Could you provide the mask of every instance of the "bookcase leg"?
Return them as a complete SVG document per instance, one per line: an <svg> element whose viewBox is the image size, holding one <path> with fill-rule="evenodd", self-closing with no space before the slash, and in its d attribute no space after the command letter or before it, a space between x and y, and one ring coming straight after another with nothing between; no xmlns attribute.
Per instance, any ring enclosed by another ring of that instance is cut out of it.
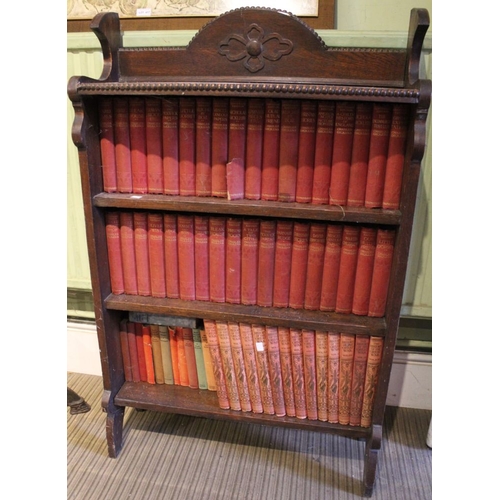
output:
<svg viewBox="0 0 500 500"><path fill-rule="evenodd" d="M372 427L372 435L366 444L364 462L364 497L371 497L375 481L378 455L381 445L382 431L382 427L379 425Z"/></svg>
<svg viewBox="0 0 500 500"><path fill-rule="evenodd" d="M125 408L116 406L109 401L109 391L105 391L103 398L103 411L107 412L106 425L106 433L109 457L113 458L117 458L122 446L122 437L124 414Z"/></svg>

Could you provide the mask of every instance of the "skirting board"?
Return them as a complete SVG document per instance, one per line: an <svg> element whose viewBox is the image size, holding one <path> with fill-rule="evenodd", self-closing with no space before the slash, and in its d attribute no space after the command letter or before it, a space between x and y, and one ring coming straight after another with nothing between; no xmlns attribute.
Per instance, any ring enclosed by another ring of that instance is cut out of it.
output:
<svg viewBox="0 0 500 500"><path fill-rule="evenodd" d="M396 351L389 386L387 405L410 408L427 409L432 410L432 355L405 351ZM88 323L67 322L67 371L71 372L102 376L99 349L95 325Z"/></svg>

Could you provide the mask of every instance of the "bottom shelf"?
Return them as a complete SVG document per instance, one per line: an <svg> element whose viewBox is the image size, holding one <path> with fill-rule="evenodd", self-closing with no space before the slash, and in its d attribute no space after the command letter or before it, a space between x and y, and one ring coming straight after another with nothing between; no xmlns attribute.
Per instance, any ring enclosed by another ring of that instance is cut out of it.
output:
<svg viewBox="0 0 500 500"><path fill-rule="evenodd" d="M217 396L214 391L192 389L187 387L172 385L155 385L144 382L125 382L115 397L114 402L115 406L121 406L154 411L188 415L216 419L230 420L316 431L338 434L354 438L368 438L372 429L355 426L349 426L320 421L316 421L291 417L279 417L272 415L221 409L218 404Z"/></svg>

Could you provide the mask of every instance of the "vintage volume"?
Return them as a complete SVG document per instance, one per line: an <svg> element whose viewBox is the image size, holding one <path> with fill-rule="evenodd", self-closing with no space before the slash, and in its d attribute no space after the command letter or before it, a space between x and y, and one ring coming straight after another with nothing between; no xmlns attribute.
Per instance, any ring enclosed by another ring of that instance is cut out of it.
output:
<svg viewBox="0 0 500 500"><path fill-rule="evenodd" d="M229 117L229 100L226 98L213 99L212 110L212 147L211 151L212 165L212 196L227 198L226 170L226 165L228 161L228 139Z"/></svg>
<svg viewBox="0 0 500 500"><path fill-rule="evenodd" d="M310 227L309 223L296 221L294 223L292 247L289 302L288 306L296 309L300 309L304 307L307 265L309 242L309 235Z"/></svg>
<svg viewBox="0 0 500 500"><path fill-rule="evenodd" d="M279 162L280 138L281 104L279 100L267 99L265 101L264 130L262 160L262 173L261 196L262 200L278 200Z"/></svg>
<svg viewBox="0 0 500 500"><path fill-rule="evenodd" d="M317 393L316 368L316 357L315 332L312 330L303 329L302 332L302 336L304 360L304 381L306 401L306 408L307 418L310 420L318 420Z"/></svg>
<svg viewBox="0 0 500 500"><path fill-rule="evenodd" d="M346 101L336 103L336 112L333 145L332 164L330 187L330 194L329 203L332 205L340 205L342 206L347 204L351 159L355 120L355 103Z"/></svg>
<svg viewBox="0 0 500 500"><path fill-rule="evenodd" d="M315 151L315 159L313 175L313 181L312 204L329 204L329 190L331 174L331 168L335 114L335 103L331 101L320 101L318 104L318 110Z"/></svg>
<svg viewBox="0 0 500 500"><path fill-rule="evenodd" d="M151 295L154 297L166 297L165 265L164 248L163 216L159 213L151 212L147 214L148 234L149 261L151 288Z"/></svg>
<svg viewBox="0 0 500 500"><path fill-rule="evenodd" d="M275 257L276 220L260 220L260 232L258 254L257 305L271 307L273 303L273 284Z"/></svg>
<svg viewBox="0 0 500 500"><path fill-rule="evenodd" d="M353 426L359 426L361 422L362 405L365 379L368 355L369 343L370 339L368 335L356 335L353 366L352 383L349 424Z"/></svg>
<svg viewBox="0 0 500 500"><path fill-rule="evenodd" d="M234 163L231 173L231 177L237 179L238 190L237 191L238 198L230 197L230 187L229 183L230 175L230 170L227 171L228 195L228 199L240 199L244 197L245 155L247 120L247 99L239 98L230 98L229 103L229 120L228 143L228 166L225 167L229 170L229 164Z"/></svg>
<svg viewBox="0 0 500 500"><path fill-rule="evenodd" d="M179 195L179 113L178 98L174 98L162 99L162 139L163 161L164 194L169 195Z"/></svg>
<svg viewBox="0 0 500 500"><path fill-rule="evenodd" d="M184 97L179 100L179 189L180 195L193 196L196 194L195 181L196 176L195 153L195 147L196 129L195 121L196 107L194 98Z"/></svg>
<svg viewBox="0 0 500 500"><path fill-rule="evenodd" d="M209 280L210 300L214 302L225 302L226 295L225 286L225 255L226 219L223 217L210 216L209 221Z"/></svg>
<svg viewBox="0 0 500 500"><path fill-rule="evenodd" d="M145 118L146 140L147 178L148 192L160 194L164 192L163 172L162 129L162 105L160 100L156 98L145 98L145 105L146 114Z"/></svg>
<svg viewBox="0 0 500 500"><path fill-rule="evenodd" d="M163 214L164 232L164 244L165 264L166 286L167 298L180 298L179 283L178 247L177 240L177 217L173 214Z"/></svg>
<svg viewBox="0 0 500 500"><path fill-rule="evenodd" d="M228 323L221 321L216 321L216 331L219 344L222 365L230 406L231 410L242 410L238 389L238 386L236 377L236 373L232 356Z"/></svg>
<svg viewBox="0 0 500 500"><path fill-rule="evenodd" d="M322 281L326 243L326 239L327 225L322 223L312 223L310 229L308 254L306 278L304 308L311 310L318 310L320 306Z"/></svg>
<svg viewBox="0 0 500 500"><path fill-rule="evenodd" d="M257 284L258 262L259 228L259 219L242 219L242 246L241 253L242 257L241 268L241 303L247 305L253 305L257 304Z"/></svg>
<svg viewBox="0 0 500 500"><path fill-rule="evenodd" d="M253 413L263 413L263 408L258 374L257 369L257 361L253 341L252 330L250 325L245 323L239 323L240 332L240 336L245 367L246 376L251 404Z"/></svg>
<svg viewBox="0 0 500 500"><path fill-rule="evenodd" d="M135 324L132 322L127 322L126 324L128 343L129 348L130 360L132 371L132 378L133 382L141 382L141 377L139 365L139 359L138 354L136 337L135 330Z"/></svg>
<svg viewBox="0 0 500 500"><path fill-rule="evenodd" d="M380 104L374 104L373 111L370 145L365 197L365 207L370 208L378 208L382 206L387 156L390 132L392 112L392 105L382 103Z"/></svg>
<svg viewBox="0 0 500 500"><path fill-rule="evenodd" d="M256 98L248 100L247 133L245 155L245 165L244 194L246 199L252 199L256 200L260 199L261 195L262 161L265 100Z"/></svg>
<svg viewBox="0 0 500 500"><path fill-rule="evenodd" d="M380 317L384 316L385 312L391 270L393 258L395 239L395 230L391 229L378 229L374 261L374 267L369 301L368 316L375 317Z"/></svg>
<svg viewBox="0 0 500 500"><path fill-rule="evenodd" d="M132 167L131 162L130 139L129 114L128 98L122 97L117 97L113 99L114 105L113 111L114 117L115 158L117 177L117 188L118 192L129 193L133 192L132 177Z"/></svg>
<svg viewBox="0 0 500 500"><path fill-rule="evenodd" d="M408 129L409 117L409 110L408 105L394 104L390 134L388 149L382 207L385 209L398 209L400 204L402 178Z"/></svg>
<svg viewBox="0 0 500 500"><path fill-rule="evenodd" d="M195 291L195 269L194 216L190 215L178 214L178 250L179 272L179 286L180 298L184 300L195 300L196 296Z"/></svg>
<svg viewBox="0 0 500 500"><path fill-rule="evenodd" d="M147 212L133 212L134 236L134 242L136 261L137 282L138 288L138 294L144 296L151 296L151 287L149 263L148 231L147 220Z"/></svg>
<svg viewBox="0 0 500 500"><path fill-rule="evenodd" d="M194 215L194 233L195 255L195 292L196 300L208 301L210 299L209 294L209 248L208 244L209 234L209 217L201 215Z"/></svg>
<svg viewBox="0 0 500 500"><path fill-rule="evenodd" d="M120 238L125 292L126 294L137 295L138 293L138 287L136 269L136 261L134 243L134 228L132 212L119 212L120 222Z"/></svg>
<svg viewBox="0 0 500 500"><path fill-rule="evenodd" d="M374 263L377 229L372 227L362 227L360 233L360 242L357 261L353 297L352 313L359 315L368 315L368 310L373 270Z"/></svg>
<svg viewBox="0 0 500 500"><path fill-rule="evenodd" d="M244 361L243 348L241 340L239 324L234 322L228 322L229 337L234 368L241 408L242 411L247 412L252 411L252 407Z"/></svg>
<svg viewBox="0 0 500 500"><path fill-rule="evenodd" d="M371 336L369 344L363 396L361 419L361 427L368 427L371 425L373 410L373 405L378 381L379 371L383 353L383 338Z"/></svg>
<svg viewBox="0 0 500 500"><path fill-rule="evenodd" d="M338 282L343 229L343 225L328 224L327 227L322 282L321 280L321 296L319 309L323 311L335 311Z"/></svg>
<svg viewBox="0 0 500 500"><path fill-rule="evenodd" d="M196 359L193 331L192 328L184 327L183 326L182 331L184 344L184 348L186 360L186 364L188 376L188 383L189 387L195 389L199 388L198 376L197 372Z"/></svg>
<svg viewBox="0 0 500 500"><path fill-rule="evenodd" d="M292 357L290 339L290 332L288 327L278 327L278 337L280 357L280 362L282 374L282 380L286 413L287 416L292 417L296 416L295 407L295 402L292 365Z"/></svg>
<svg viewBox="0 0 500 500"><path fill-rule="evenodd" d="M323 421L328 421L328 352L328 333L324 331L316 331L315 343L316 353L316 372L318 420Z"/></svg>
<svg viewBox="0 0 500 500"><path fill-rule="evenodd" d="M212 192L211 148L211 143L212 139L211 134L212 106L212 102L210 98L202 97L196 98L196 140L195 151L196 169L195 190L197 196L211 196Z"/></svg>
<svg viewBox="0 0 500 500"><path fill-rule="evenodd" d="M104 97L99 100L99 115L100 137L101 160L102 164L103 184L104 191L109 192L117 192L117 180L115 156L114 128L113 115L113 103L112 98Z"/></svg>
<svg viewBox="0 0 500 500"><path fill-rule="evenodd" d="M154 372L155 376L155 380L157 384L164 384L165 380L163 368L163 364L161 348L161 341L160 336L159 325L155 324L151 324L150 327L151 340L153 361Z"/></svg>
<svg viewBox="0 0 500 500"><path fill-rule="evenodd" d="M286 412L281 367L279 347L278 330L276 326L266 326L264 331L267 349L268 357L269 373L273 398L275 413L278 416L285 416Z"/></svg>
<svg viewBox="0 0 500 500"><path fill-rule="evenodd" d="M273 286L273 307L288 307L289 301L290 279L292 252L293 222L284 220L278 220L276 230L276 239L275 262Z"/></svg>
<svg viewBox="0 0 500 500"><path fill-rule="evenodd" d="M207 382L207 389L210 391L217 391L214 374L214 370L212 364L212 360L206 332L203 327L200 331L201 342L202 346L203 358Z"/></svg>
<svg viewBox="0 0 500 500"><path fill-rule="evenodd" d="M293 328L290 328L290 340L292 359L292 368L294 388L295 406L296 418L303 419L307 418L307 414L305 390L305 379L303 359L302 334L301 330Z"/></svg>
<svg viewBox="0 0 500 500"><path fill-rule="evenodd" d="M146 366L147 378L147 382L151 384L156 384L154 359L151 328L152 325L142 325L142 333L144 349L144 353Z"/></svg>
<svg viewBox="0 0 500 500"><path fill-rule="evenodd" d="M185 387L189 387L189 374L188 370L186 353L184 337L183 327L176 327L177 351L179 369L179 373L180 385Z"/></svg>
<svg viewBox="0 0 500 500"><path fill-rule="evenodd" d="M198 388L204 390L208 389L208 385L204 360L203 355L203 350L201 337L201 333L199 328L193 328L192 331L194 349L196 366L196 371L198 382Z"/></svg>
<svg viewBox="0 0 500 500"><path fill-rule="evenodd" d="M351 334L341 333L340 337L339 378L339 423L345 425L349 425L350 415L350 406L352 387L352 381L354 354L355 342L355 335Z"/></svg>
<svg viewBox="0 0 500 500"><path fill-rule="evenodd" d="M244 163L243 159L239 158L233 158L226 166L227 197L228 200L239 200L244 198L244 189L245 191L244 182L245 178Z"/></svg>
<svg viewBox="0 0 500 500"><path fill-rule="evenodd" d="M170 347L172 363L172 369L174 381L174 385L180 385L179 358L178 353L178 336L182 330L177 327L168 326L168 331L170 343Z"/></svg>
<svg viewBox="0 0 500 500"><path fill-rule="evenodd" d="M263 408L263 412L266 414L275 414L275 409L273 399L270 375L267 353L267 348L265 336L265 327L261 325L253 324L251 326L253 340L253 344L255 351L258 378Z"/></svg>
<svg viewBox="0 0 500 500"><path fill-rule="evenodd" d="M120 221L119 212L112 212L106 212L105 216L106 224L106 239L107 245L110 276L110 283L112 293L117 295L125 293L122 258L121 253L120 230Z"/></svg>
<svg viewBox="0 0 500 500"><path fill-rule="evenodd" d="M312 200L313 174L314 170L314 161L316 134L317 108L317 102L310 100L305 100L301 102L301 114L299 134L298 166L297 173L297 178L296 201L302 203L310 203Z"/></svg>
<svg viewBox="0 0 500 500"><path fill-rule="evenodd" d="M143 332L143 325L140 323L134 323L135 333L136 346L137 350L137 356L139 365L140 381L144 382L148 382L148 371L146 365L146 357L144 345Z"/></svg>
<svg viewBox="0 0 500 500"><path fill-rule="evenodd" d="M162 362L164 378L164 383L170 385L174 384L170 341L168 329L167 325L159 325L159 329L161 352Z"/></svg>
<svg viewBox="0 0 500 500"><path fill-rule="evenodd" d="M123 364L124 374L125 381L133 382L133 377L132 366L129 347L127 327L127 320L123 319L120 323L120 328L119 333Z"/></svg>
<svg viewBox="0 0 500 500"><path fill-rule="evenodd" d="M226 285L226 302L238 304L241 302L241 268L242 222L240 218L227 218L226 223L226 252L225 263Z"/></svg>
<svg viewBox="0 0 500 500"><path fill-rule="evenodd" d="M339 381L340 359L340 333L328 332L328 402L328 422L333 423L338 423L339 419Z"/></svg>

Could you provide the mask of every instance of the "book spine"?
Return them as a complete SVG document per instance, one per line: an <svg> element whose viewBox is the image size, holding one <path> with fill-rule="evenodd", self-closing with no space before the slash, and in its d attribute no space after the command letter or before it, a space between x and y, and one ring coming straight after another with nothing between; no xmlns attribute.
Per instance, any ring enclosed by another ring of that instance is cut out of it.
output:
<svg viewBox="0 0 500 500"><path fill-rule="evenodd" d="M203 350L201 337L201 333L199 328L193 328L192 330L194 349L196 366L196 370L198 382L198 388L202 390L208 390L208 385L206 372L205 365L203 355Z"/></svg>
<svg viewBox="0 0 500 500"><path fill-rule="evenodd" d="M245 164L244 197L247 199L252 199L257 200L261 198L262 162L264 121L265 100L256 98L248 100L247 135Z"/></svg>
<svg viewBox="0 0 500 500"><path fill-rule="evenodd" d="M260 306L271 307L273 303L273 284L275 257L276 231L276 220L260 220L260 229L258 253L257 291L257 304Z"/></svg>
<svg viewBox="0 0 500 500"><path fill-rule="evenodd" d="M194 215L194 234L195 256L195 292L196 300L207 301L210 299L209 290L209 217L201 215Z"/></svg>
<svg viewBox="0 0 500 500"><path fill-rule="evenodd" d="M134 323L135 333L136 346L140 377L141 382L148 382L148 376L146 364L146 358L144 345L143 332L142 324L138 323Z"/></svg>
<svg viewBox="0 0 500 500"><path fill-rule="evenodd" d="M226 223L226 252L225 263L226 285L226 302L237 304L241 303L241 257L242 235L242 224L241 219L233 218L227 218Z"/></svg>
<svg viewBox="0 0 500 500"><path fill-rule="evenodd" d="M189 215L180 214L177 216L178 222L178 251L179 273L179 290L180 298L184 300L195 300L196 296L195 287L195 264L194 221L194 215Z"/></svg>
<svg viewBox="0 0 500 500"><path fill-rule="evenodd" d="M199 387L197 367L196 360L196 356L194 342L194 336L192 328L184 327L183 326L182 330L186 363L188 378L188 386L193 389L198 389Z"/></svg>
<svg viewBox="0 0 500 500"><path fill-rule="evenodd" d="M177 219L176 215L170 214L163 214L164 232L164 245L165 265L166 287L166 293L168 298L180 298L179 283L179 268L178 255L177 232Z"/></svg>
<svg viewBox="0 0 500 500"><path fill-rule="evenodd" d="M394 251L395 237L395 230L391 229L378 229L374 260L374 265L368 311L368 316L375 317L380 317L384 316L387 299L388 290Z"/></svg>
<svg viewBox="0 0 500 500"><path fill-rule="evenodd" d="M117 177L117 191L123 193L130 193L133 191L130 143L129 110L128 99L124 97L115 97L113 102L115 149L115 157Z"/></svg>
<svg viewBox="0 0 500 500"><path fill-rule="evenodd" d="M226 168L227 197L228 200L239 200L244 198L244 192L245 170L244 161L239 158L233 158L233 160L227 163Z"/></svg>
<svg viewBox="0 0 500 500"><path fill-rule="evenodd" d="M283 100L281 104L280 145L279 154L278 200L285 202L294 202L296 198L297 175L298 163L298 152L300 117L300 102L293 100Z"/></svg>
<svg viewBox="0 0 500 500"><path fill-rule="evenodd" d="M263 413L263 407L260 388L259 379L257 368L257 361L254 348L251 325L244 323L240 323L239 326L241 343L244 363L247 382L250 400L253 413Z"/></svg>
<svg viewBox="0 0 500 500"><path fill-rule="evenodd" d="M409 107L405 105L394 104L390 134L386 167L386 171L383 195L382 209L399 209L401 193L401 187L408 129L409 119Z"/></svg>
<svg viewBox="0 0 500 500"><path fill-rule="evenodd" d="M184 97L179 100L179 194L185 196L193 196L196 194L195 181L196 176L195 153L196 126L195 121L196 108L194 98Z"/></svg>
<svg viewBox="0 0 500 500"><path fill-rule="evenodd" d="M115 156L114 122L113 113L113 103L112 98L106 97L102 97L99 101L99 115L100 137L100 144L103 180L103 189L107 192L117 192L117 178Z"/></svg>
<svg viewBox="0 0 500 500"><path fill-rule="evenodd" d="M317 395L317 406L318 420L328 422L328 353L328 333L325 331L316 331L315 337L316 371Z"/></svg>
<svg viewBox="0 0 500 500"><path fill-rule="evenodd" d="M164 383L169 385L173 385L174 381L172 363L171 351L169 334L167 325L159 325L160 344L161 350L162 362L164 378Z"/></svg>
<svg viewBox="0 0 500 500"><path fill-rule="evenodd" d="M168 326L168 331L169 336L172 366L172 370L174 382L175 385L180 385L179 357L178 354L178 344L177 340L179 330L175 327Z"/></svg>
<svg viewBox="0 0 500 500"><path fill-rule="evenodd" d="M361 419L363 396L364 387L369 345L369 335L357 335L356 338L353 365L352 384L349 425L354 426L359 426L361 423Z"/></svg>
<svg viewBox="0 0 500 500"><path fill-rule="evenodd" d="M351 102L338 102L336 106L336 112L334 133L332 159L332 166L330 184L330 193L329 204L344 206L347 204L350 171L352 147L355 121L355 103Z"/></svg>
<svg viewBox="0 0 500 500"><path fill-rule="evenodd" d="M228 161L231 162L236 159L240 159L242 164L244 167L246 139L247 117L247 99L234 97L229 99L229 115L228 148Z"/></svg>
<svg viewBox="0 0 500 500"><path fill-rule="evenodd" d="M372 116L372 103L356 103L356 112L351 161L347 206L361 207L364 206L365 195L370 143Z"/></svg>
<svg viewBox="0 0 500 500"><path fill-rule="evenodd" d="M317 392L316 369L316 356L315 333L313 330L304 329L302 332L303 352L304 358L304 380L306 403L306 408L307 418L310 420L318 420Z"/></svg>
<svg viewBox="0 0 500 500"><path fill-rule="evenodd" d="M166 297L165 260L164 251L164 241L163 218L162 214L151 212L147 214L148 234L149 264L150 271L151 291L152 296L161 298Z"/></svg>
<svg viewBox="0 0 500 500"><path fill-rule="evenodd" d="M280 100L266 99L265 102L264 128L262 160L262 173L261 196L262 200L269 200L274 201L278 200L279 162L280 138L281 104Z"/></svg>
<svg viewBox="0 0 500 500"><path fill-rule="evenodd" d="M349 226L345 225L343 232L342 244L339 270L339 277L335 311L338 313L350 314L352 310L353 295L360 236L360 226Z"/></svg>
<svg viewBox="0 0 500 500"><path fill-rule="evenodd" d="M125 381L133 382L133 376L131 360L128 337L127 326L127 320L122 320L120 323L120 327L119 331L120 343L123 363L124 375Z"/></svg>
<svg viewBox="0 0 500 500"><path fill-rule="evenodd" d="M382 207L383 194L387 156L392 115L392 109L391 105L385 104L374 104L373 111L370 145L365 197L365 207L370 208L377 208Z"/></svg>
<svg viewBox="0 0 500 500"><path fill-rule="evenodd" d="M301 115L299 133L298 165L297 174L297 178L296 201L302 203L310 203L312 200L313 176L314 170L314 161L316 134L317 110L317 102L310 100L305 100L301 102Z"/></svg>
<svg viewBox="0 0 500 500"><path fill-rule="evenodd" d="M141 378L138 354L136 337L135 328L135 323L127 321L126 326L127 330L127 334L129 349L132 372L132 378L133 382L140 382Z"/></svg>
<svg viewBox="0 0 500 500"><path fill-rule="evenodd" d="M290 278L290 289L288 306L296 309L300 309L304 307L305 295L306 278L308 255L309 241L310 223L294 221Z"/></svg>
<svg viewBox="0 0 500 500"><path fill-rule="evenodd" d="M352 313L358 315L367 315L368 312L371 286L374 262L377 232L377 228L367 227L362 227L360 231L360 240L356 270L353 297Z"/></svg>
<svg viewBox="0 0 500 500"><path fill-rule="evenodd" d="M160 100L156 98L146 98L146 140L147 162L147 176L148 192L160 194L164 192L163 167L162 135L162 105Z"/></svg>
<svg viewBox="0 0 500 500"><path fill-rule="evenodd" d="M328 224L327 228L322 279L320 304L319 309L323 311L335 311L339 275L341 248L342 243L343 229L343 225Z"/></svg>
<svg viewBox="0 0 500 500"><path fill-rule="evenodd" d="M121 251L120 232L120 223L119 212L113 212L106 212L105 217L107 251L110 275L110 283L112 293L117 295L122 294L125 292Z"/></svg>
<svg viewBox="0 0 500 500"><path fill-rule="evenodd" d="M276 230L276 240L275 261L273 287L273 307L288 307L289 301L290 282L292 251L293 227L293 221L278 220Z"/></svg>
<svg viewBox="0 0 500 500"><path fill-rule="evenodd" d="M148 233L147 216L147 212L133 212L134 238L134 242L136 261L137 282L138 294L144 296L151 296L151 287L149 261Z"/></svg>
<svg viewBox="0 0 500 500"><path fill-rule="evenodd" d="M216 329L224 375L226 386L228 393L229 402L231 410L242 410L236 375L231 349L228 322L216 321Z"/></svg>
<svg viewBox="0 0 500 500"><path fill-rule="evenodd" d="M275 414L269 367L267 353L267 349L265 337L265 327L261 325L252 324L251 327L256 360L257 371L261 396L262 400L263 412L266 414Z"/></svg>
<svg viewBox="0 0 500 500"><path fill-rule="evenodd" d="M119 212L120 222L120 239L123 271L125 294L138 295L138 289L136 269L136 261L134 243L134 231L133 216L131 212Z"/></svg>
<svg viewBox="0 0 500 500"><path fill-rule="evenodd" d="M295 409L296 417L300 419L307 419L307 412L305 392L305 377L303 359L302 332L298 329L294 328L290 328L290 340L292 360L292 367L294 391L295 403Z"/></svg>
<svg viewBox="0 0 500 500"><path fill-rule="evenodd" d="M290 333L289 328L283 327L278 327L278 337L280 357L280 362L282 374L282 378L286 415L290 417L296 416L295 407L295 402L292 365L292 358L290 340Z"/></svg>
<svg viewBox="0 0 500 500"><path fill-rule="evenodd" d="M169 195L179 195L179 113L178 98L173 97L166 99L162 99L162 139L163 161L164 194Z"/></svg>
<svg viewBox="0 0 500 500"><path fill-rule="evenodd" d="M339 382L340 360L340 333L328 332L328 402L328 422L333 423L338 423L339 417Z"/></svg>
<svg viewBox="0 0 500 500"><path fill-rule="evenodd" d="M163 368L163 364L161 346L161 341L160 336L159 325L155 324L150 325L151 340L153 361L154 372L155 382L158 384L164 384L165 380Z"/></svg>
<svg viewBox="0 0 500 500"><path fill-rule="evenodd" d="M226 293L225 274L225 247L226 219L223 217L210 216L209 221L209 270L210 300L213 302L225 302Z"/></svg>
<svg viewBox="0 0 500 500"><path fill-rule="evenodd" d="M176 327L177 350L179 370L179 377L180 385L185 387L189 387L189 373L188 369L184 337L183 327Z"/></svg>
<svg viewBox="0 0 500 500"><path fill-rule="evenodd" d="M156 384L155 373L155 368L154 361L152 340L151 329L151 325L142 325L142 335L143 341L145 362L147 375L147 382L150 384Z"/></svg>
<svg viewBox="0 0 500 500"><path fill-rule="evenodd" d="M196 144L195 148L196 168L196 174L195 187L196 195L204 197L211 196L212 190L211 148L211 141L212 99L204 97L198 97L196 100Z"/></svg>
<svg viewBox="0 0 500 500"><path fill-rule="evenodd" d="M214 371L212 363L212 360L206 332L203 327L200 331L201 342L202 346L203 358L207 382L207 389L210 391L216 391L217 389L214 375Z"/></svg>
<svg viewBox="0 0 500 500"><path fill-rule="evenodd" d="M278 332L278 328L274 326L266 326L264 331L268 357L268 363L271 387L275 412L276 416L286 416L286 410L281 367Z"/></svg>
<svg viewBox="0 0 500 500"><path fill-rule="evenodd" d="M333 141L335 114L335 103L332 101L320 101L318 104L318 114L316 134L315 155L315 159L313 176L312 204L329 204L329 189L331 174L331 168Z"/></svg>
<svg viewBox="0 0 500 500"><path fill-rule="evenodd" d="M352 388L352 378L354 354L355 342L355 335L351 334L341 333L340 337L339 374L339 423L343 425L348 425L350 418L350 407Z"/></svg>
<svg viewBox="0 0 500 500"><path fill-rule="evenodd" d="M243 219L242 224L242 245L241 254L242 258L241 267L241 303L247 305L253 305L257 304L257 288L259 237L260 226L258 219Z"/></svg>
<svg viewBox="0 0 500 500"><path fill-rule="evenodd" d="M241 340L239 324L234 322L228 322L228 328L231 351L234 367L240 403L242 411L247 412L252 411L252 407L248 383L245 368L243 348Z"/></svg>
<svg viewBox="0 0 500 500"><path fill-rule="evenodd" d="M305 291L304 308L311 310L318 310L320 306L322 282L326 241L327 225L320 223L312 223L310 229L309 243L306 276Z"/></svg>
<svg viewBox="0 0 500 500"><path fill-rule="evenodd" d="M363 396L361 419L360 425L363 427L370 427L372 421L373 407L379 374L379 370L382 359L384 343L382 337L377 337L371 336L369 344Z"/></svg>
<svg viewBox="0 0 500 500"><path fill-rule="evenodd" d="M213 99L212 126L212 147L211 151L212 157L212 196L226 198L227 194L226 171L226 165L228 161L228 140L229 118L229 100L226 98Z"/></svg>

